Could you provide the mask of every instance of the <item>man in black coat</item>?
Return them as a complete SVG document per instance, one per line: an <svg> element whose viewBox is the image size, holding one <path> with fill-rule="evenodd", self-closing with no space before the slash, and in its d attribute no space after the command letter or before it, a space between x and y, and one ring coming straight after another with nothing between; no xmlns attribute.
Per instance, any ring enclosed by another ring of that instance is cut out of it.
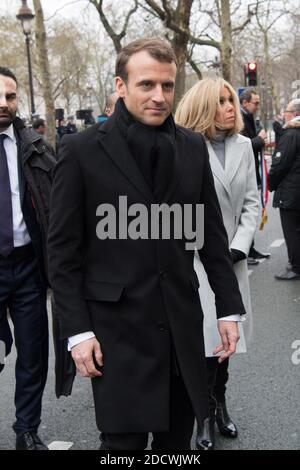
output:
<svg viewBox="0 0 300 470"><path fill-rule="evenodd" d="M273 201L273 207L279 207L282 227L287 247L289 262L285 270L281 273L276 274L275 278L281 280L300 280L300 99L294 99L288 105L284 113L285 120L285 124L272 158L272 165L268 176L269 187L271 191L275 191Z"/></svg>
<svg viewBox="0 0 300 470"><path fill-rule="evenodd" d="M33 129L26 129L21 119L16 117L18 98L18 86L16 78L8 68L0 67L0 247L0 338L5 344L5 354L9 353L12 340L7 315L7 309L14 325L14 337L17 349L15 402L16 410L16 421L13 426L16 436L16 450L47 450L37 434L41 419L42 397L47 377L48 359L48 327L46 305L46 294L47 284L45 270L45 244L48 222L51 174L55 161L43 139Z"/></svg>
<svg viewBox="0 0 300 470"><path fill-rule="evenodd" d="M63 338L68 338L73 358L81 375L92 378L98 428L102 431L102 450L137 450L146 448L149 432L153 433L152 449L189 449L195 416L201 423L208 415L208 411L203 334L203 318L198 292L198 280L193 268L195 242L187 247L189 237L186 225L197 221L197 204L204 204L204 224L198 224L204 231L204 243L199 252L215 294L219 318L235 315L237 321L244 310L234 273L226 235L215 191L204 139L197 134L176 126L171 115L176 75L177 61L171 48L162 41L142 39L127 45L118 56L116 70L116 89L120 96L113 115L103 124L97 124L81 134L63 138L59 162L56 168L52 196L48 244L50 275ZM225 350L222 360L234 353L238 334L237 322L224 320L218 321L222 342L217 351ZM157 206L167 211L171 204L176 214L168 222L156 212ZM180 215L186 209L184 235Z"/></svg>
<svg viewBox="0 0 300 470"><path fill-rule="evenodd" d="M245 136L250 138L253 150L255 161L256 174L257 180L257 184L260 185L261 184L261 180L259 168L259 153L264 149L266 137L266 132L262 128L258 133L256 126L254 117L258 110L260 105L260 100L259 96L254 89L247 89L242 92L239 98L240 100L242 114L244 122L244 129L240 132Z"/></svg>
<svg viewBox="0 0 300 470"><path fill-rule="evenodd" d="M260 160L265 144L267 136L264 128L258 131L256 125L254 117L258 110L260 105L260 100L259 96L254 89L249 88L242 92L239 97L244 125L244 129L240 132L247 137L250 138L252 146L255 162L256 176L258 188L261 184L260 167ZM260 259L271 257L269 253L262 253L255 249L253 241L249 251L249 255L247 261L249 265L257 265Z"/></svg>

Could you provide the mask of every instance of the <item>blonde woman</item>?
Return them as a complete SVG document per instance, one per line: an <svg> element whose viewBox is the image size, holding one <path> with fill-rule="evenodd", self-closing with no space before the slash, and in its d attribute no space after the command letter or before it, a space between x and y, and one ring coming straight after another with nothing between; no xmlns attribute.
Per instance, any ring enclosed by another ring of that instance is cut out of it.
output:
<svg viewBox="0 0 300 470"><path fill-rule="evenodd" d="M216 190L228 238L235 270L247 315L245 322L239 323L240 335L240 340L237 346L237 352L246 352L246 343L249 339L251 334L251 308L247 264L247 257L256 228L259 206L253 153L250 139L238 134L243 127L238 98L234 90L230 84L221 78L207 78L195 84L183 97L178 107L175 118L178 124L203 134L206 138ZM214 426L216 417L220 432L227 437L235 438L238 434L237 427L228 415L225 398L226 385L228 378L228 359L220 364L214 353L214 348L218 342L218 333L215 309L215 299L203 267L197 253L193 263L200 282L199 293L204 314L204 334L207 363L210 410L209 420L199 424L196 444L199 449L214 449ZM238 318L227 317L228 320L238 320Z"/></svg>

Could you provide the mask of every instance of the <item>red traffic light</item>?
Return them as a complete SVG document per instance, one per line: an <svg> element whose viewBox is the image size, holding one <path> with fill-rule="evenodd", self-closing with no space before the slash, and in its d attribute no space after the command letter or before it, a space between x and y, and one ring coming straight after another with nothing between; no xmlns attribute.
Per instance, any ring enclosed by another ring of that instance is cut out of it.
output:
<svg viewBox="0 0 300 470"><path fill-rule="evenodd" d="M252 62L248 62L245 66L245 85L250 87L252 86L256 86L257 84L257 63L254 61L250 61Z"/></svg>
<svg viewBox="0 0 300 470"><path fill-rule="evenodd" d="M256 72L257 68L257 63L255 62L250 62L248 63L248 67L247 67L249 72Z"/></svg>

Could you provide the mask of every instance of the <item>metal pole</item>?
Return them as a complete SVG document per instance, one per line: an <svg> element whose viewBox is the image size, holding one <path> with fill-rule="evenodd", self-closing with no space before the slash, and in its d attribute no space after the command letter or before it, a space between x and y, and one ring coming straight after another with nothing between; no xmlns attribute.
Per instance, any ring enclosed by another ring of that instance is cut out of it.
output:
<svg viewBox="0 0 300 470"><path fill-rule="evenodd" d="M30 39L28 34L26 34L26 40L25 38L26 44L27 55L28 63L29 83L30 90L31 108L31 119L32 121L32 117L35 113L34 93L33 88L32 69L31 63L30 46Z"/></svg>

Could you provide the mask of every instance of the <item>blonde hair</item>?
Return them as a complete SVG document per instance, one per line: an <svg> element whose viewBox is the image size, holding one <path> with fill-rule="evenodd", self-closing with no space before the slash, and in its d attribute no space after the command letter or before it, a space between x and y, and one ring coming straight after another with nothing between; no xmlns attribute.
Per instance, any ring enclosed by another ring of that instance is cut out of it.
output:
<svg viewBox="0 0 300 470"><path fill-rule="evenodd" d="M220 97L224 87L228 89L232 96L233 100L233 104L235 111L235 119L232 130L231 128L227 134L231 135L239 133L244 126L238 98L236 93L232 86L228 82L221 78L209 78L209 77L197 82L182 98L177 108L175 115L175 121L180 125L205 135L209 139L213 138L216 134L218 128L216 120L216 113L220 105Z"/></svg>

